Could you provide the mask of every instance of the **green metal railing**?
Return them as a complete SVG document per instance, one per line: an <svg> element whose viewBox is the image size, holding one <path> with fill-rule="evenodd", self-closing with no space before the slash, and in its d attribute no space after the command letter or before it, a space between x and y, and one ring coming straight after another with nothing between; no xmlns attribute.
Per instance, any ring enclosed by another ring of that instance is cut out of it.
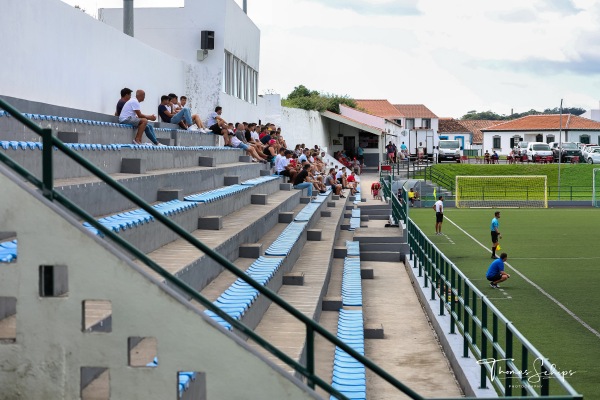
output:
<svg viewBox="0 0 600 400"><path fill-rule="evenodd" d="M469 350L479 360L480 368L479 379L481 388L487 388L488 378L496 392L514 399L513 392L520 392L520 396L547 396L557 399L583 399L582 395L578 394L565 378L517 329L492 303L428 238L409 217L407 227L410 258L413 262L413 268L418 269L417 275L424 278L424 288L430 288L430 300L438 301L439 315L450 314L450 333L454 334L457 330L463 336L462 357L469 357ZM557 383L552 388L560 394L550 395L550 381Z"/></svg>
<svg viewBox="0 0 600 400"><path fill-rule="evenodd" d="M43 129L23 116L20 112L0 98L0 107L33 131L41 135L43 144L42 155L42 181L4 154L0 153L0 161L37 187L48 200L57 202L101 232L105 236L137 258L175 287L213 312L275 356L306 378L308 386L314 389L315 385L340 399L348 399L345 396L315 374L315 333L319 334L328 341L343 350L390 384L411 398L419 400L423 398L380 367L329 332L319 324L296 309L271 290L255 281L227 259L197 239L177 224L153 208L141 198L114 180L108 175L65 145L62 141L53 136L51 129ZM307 360L305 366L294 360L271 344L242 323L232 318L193 288L164 269L131 244L99 223L96 219L53 188L53 152L55 148L88 170L116 191L141 208L189 243L206 254L232 273L246 282L305 325L306 335Z"/></svg>

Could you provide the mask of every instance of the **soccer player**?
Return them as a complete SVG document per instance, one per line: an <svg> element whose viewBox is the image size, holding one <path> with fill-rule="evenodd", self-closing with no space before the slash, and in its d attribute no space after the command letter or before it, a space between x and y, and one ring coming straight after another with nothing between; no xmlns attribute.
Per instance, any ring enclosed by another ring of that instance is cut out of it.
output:
<svg viewBox="0 0 600 400"><path fill-rule="evenodd" d="M491 230L492 250L492 254L491 258L493 259L497 259L496 252L497 247L499 243L498 240L501 236L501 235L498 229L499 229L499 224L500 212L496 211L494 215L494 217L491 222Z"/></svg>
<svg viewBox="0 0 600 400"><path fill-rule="evenodd" d="M443 205L443 196L439 196L438 201L434 204L432 208L436 211L436 235L442 235L442 231L443 213L444 206Z"/></svg>
<svg viewBox="0 0 600 400"><path fill-rule="evenodd" d="M490 281L490 286L494 289L499 288L498 283L505 281L511 276L504 271L504 264L507 258L507 253L501 253L500 258L494 260L490 265L488 269L486 274L486 278Z"/></svg>

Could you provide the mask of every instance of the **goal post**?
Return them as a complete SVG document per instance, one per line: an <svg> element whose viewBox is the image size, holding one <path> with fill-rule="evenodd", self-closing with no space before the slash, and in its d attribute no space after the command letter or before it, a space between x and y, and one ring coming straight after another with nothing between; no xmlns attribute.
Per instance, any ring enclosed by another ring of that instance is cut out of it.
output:
<svg viewBox="0 0 600 400"><path fill-rule="evenodd" d="M530 176L456 176L455 196L457 208L547 208L548 204L547 183L547 176L543 175Z"/></svg>
<svg viewBox="0 0 600 400"><path fill-rule="evenodd" d="M600 168L594 168L593 171L593 178L592 203L593 207L600 207Z"/></svg>

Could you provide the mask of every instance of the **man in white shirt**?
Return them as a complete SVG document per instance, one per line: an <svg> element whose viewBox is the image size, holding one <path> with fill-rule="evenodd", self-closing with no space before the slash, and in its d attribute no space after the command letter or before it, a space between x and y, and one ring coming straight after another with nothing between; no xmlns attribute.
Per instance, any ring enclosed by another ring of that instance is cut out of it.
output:
<svg viewBox="0 0 600 400"><path fill-rule="evenodd" d="M437 200L433 206L433 208L436 213L436 235L442 235L443 212L444 210L443 200L443 196L439 196L438 202Z"/></svg>
<svg viewBox="0 0 600 400"><path fill-rule="evenodd" d="M135 137L133 143L138 145L142 145L142 133L145 132L147 137L156 145L160 145L157 140L155 135L153 126L147 122L150 121L155 121L157 117L153 114L149 115L142 114L140 110L141 108L140 103L145 100L145 91L138 89L135 97L126 102L119 116L119 123L132 126L137 128L137 132Z"/></svg>
<svg viewBox="0 0 600 400"><path fill-rule="evenodd" d="M279 159L275 166L276 174L289 177L291 182L293 182L297 173L294 169L290 168L289 164L293 153L291 150L286 150L283 157Z"/></svg>

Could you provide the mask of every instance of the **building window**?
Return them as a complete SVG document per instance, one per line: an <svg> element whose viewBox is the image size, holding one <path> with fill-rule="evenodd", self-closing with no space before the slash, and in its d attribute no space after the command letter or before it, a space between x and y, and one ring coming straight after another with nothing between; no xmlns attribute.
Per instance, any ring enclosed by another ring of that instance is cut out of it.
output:
<svg viewBox="0 0 600 400"><path fill-rule="evenodd" d="M378 149L379 143L379 138L378 136L368 132L360 131L359 132L359 145L364 149Z"/></svg>
<svg viewBox="0 0 600 400"><path fill-rule="evenodd" d="M590 136L588 135L580 135L580 142L584 144L590 144Z"/></svg>
<svg viewBox="0 0 600 400"><path fill-rule="evenodd" d="M425 129L431 129L431 119L422 119L422 127Z"/></svg>
<svg viewBox="0 0 600 400"><path fill-rule="evenodd" d="M543 136L542 134L538 134L537 136L536 134L536 140L534 141L542 143L543 141Z"/></svg>
<svg viewBox="0 0 600 400"><path fill-rule="evenodd" d="M547 135L546 138L546 143L550 143L555 141L555 136L553 135Z"/></svg>
<svg viewBox="0 0 600 400"><path fill-rule="evenodd" d="M415 127L415 120L411 118L412 119L408 119L407 117L406 122L406 129L414 129Z"/></svg>
<svg viewBox="0 0 600 400"><path fill-rule="evenodd" d="M222 88L224 92L228 94L253 104L257 104L258 90L258 72L253 69L248 65L230 53L225 51L223 74L223 83Z"/></svg>
<svg viewBox="0 0 600 400"><path fill-rule="evenodd" d="M493 149L501 149L501 137L499 136L494 136L493 139Z"/></svg>
<svg viewBox="0 0 600 400"><path fill-rule="evenodd" d="M510 138L510 147L511 149L516 147L521 140L522 142L522 138L519 136L517 135Z"/></svg>

